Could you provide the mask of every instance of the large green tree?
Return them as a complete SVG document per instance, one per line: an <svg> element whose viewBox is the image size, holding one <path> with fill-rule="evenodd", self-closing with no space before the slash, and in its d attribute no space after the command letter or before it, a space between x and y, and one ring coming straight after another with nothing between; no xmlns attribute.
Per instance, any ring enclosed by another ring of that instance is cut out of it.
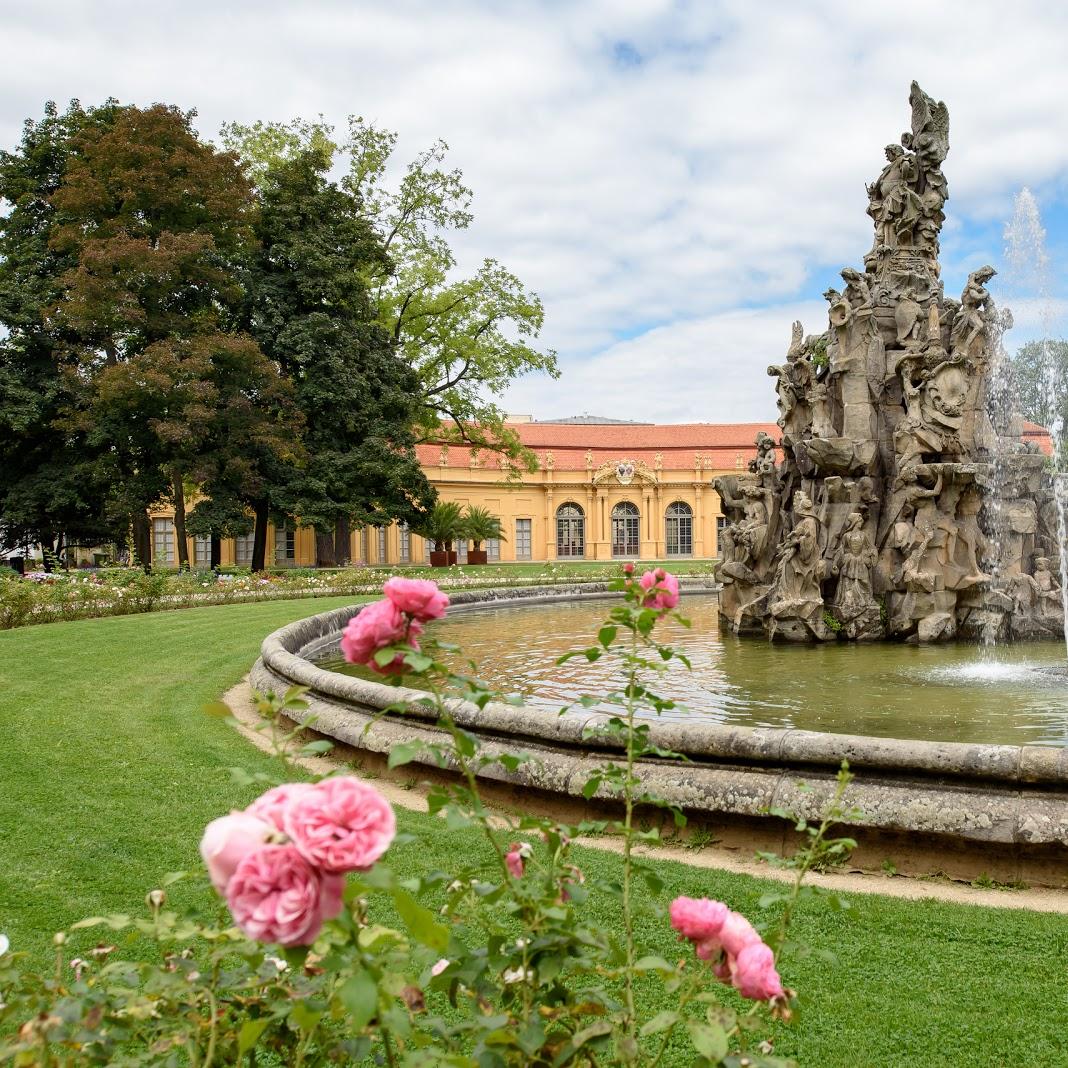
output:
<svg viewBox="0 0 1068 1068"><path fill-rule="evenodd" d="M0 346L0 543L5 548L40 543L46 550L46 567L61 548L61 539L90 544L122 538L124 529L109 508L113 473L110 457L89 450L84 435L64 423L61 415L81 403L87 381L77 373L77 336L61 324L46 321L46 311L62 300L64 276L76 265L76 255L51 245L57 214L52 198L62 184L77 138L92 130L109 130L119 110L116 102L87 109L74 101L64 113L50 102L42 119L26 121L19 146L0 155L0 320L4 333Z"/></svg>
<svg viewBox="0 0 1068 1068"><path fill-rule="evenodd" d="M413 428L419 417L419 378L396 352L391 337L375 322L375 309L367 290L366 275L383 269L386 260L380 239L363 215L358 198L327 179L333 155L321 145L313 144L258 171L260 210L256 226L258 245L250 266L248 311L250 330L292 387L305 424L305 463L275 465L269 496L275 514L296 516L316 529L318 563L334 563L336 548L346 555L348 524L385 524L395 520L414 522L433 501L434 494L415 457Z"/></svg>
<svg viewBox="0 0 1068 1068"><path fill-rule="evenodd" d="M238 149L255 175L310 148L327 154L347 168L340 185L354 197L364 218L379 232L387 256L369 260L363 269L381 327L394 339L398 351L418 375L417 435L423 441L462 441L500 452L507 465L534 466L534 458L505 425L499 397L514 380L528 373L558 374L554 352L535 347L545 317L540 299L496 260L486 259L478 270L466 277L459 274L450 239L470 225L472 193L459 170L447 166L447 145L441 140L414 158L396 183L389 177L397 136L354 118L350 119L347 137L339 143L332 128L321 122L265 123L224 127L224 141Z"/></svg>
<svg viewBox="0 0 1068 1068"><path fill-rule="evenodd" d="M235 156L201 142L191 124L192 115L161 104L145 109L122 106L106 128L89 126L76 134L62 180L50 200L55 213L48 248L72 262L60 277L61 297L45 313L46 324L68 335L78 378L88 384L64 424L83 435L93 451L108 455L115 472L115 497L132 522L138 555L146 564L151 556L146 509L162 498L172 497L182 532L185 478L201 478L224 442L229 453L264 449L282 461L291 457L294 434L286 431L286 389L275 367L254 342L235 333L234 326L245 296L235 268L255 245L256 198ZM239 438L230 417L235 404L245 414ZM179 537L179 561L185 563L185 538Z"/></svg>

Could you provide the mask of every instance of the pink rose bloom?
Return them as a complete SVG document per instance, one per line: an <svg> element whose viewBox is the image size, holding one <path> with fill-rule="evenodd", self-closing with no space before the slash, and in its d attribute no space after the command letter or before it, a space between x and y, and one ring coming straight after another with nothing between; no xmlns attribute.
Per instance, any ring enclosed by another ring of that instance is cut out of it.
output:
<svg viewBox="0 0 1068 1068"><path fill-rule="evenodd" d="M284 812L296 797L312 788L310 783L288 783L268 790L244 810L249 815L254 816L270 824L279 831L284 832Z"/></svg>
<svg viewBox="0 0 1068 1068"><path fill-rule="evenodd" d="M661 611L671 610L677 606L679 599L679 587L677 577L661 568L657 568L653 571L646 571L639 580L639 585L646 593L644 600L645 606Z"/></svg>
<svg viewBox="0 0 1068 1068"><path fill-rule="evenodd" d="M730 911L724 903L705 898L695 899L684 896L680 896L671 903L669 912L671 924L683 937L697 941L701 941L717 937Z"/></svg>
<svg viewBox="0 0 1068 1068"><path fill-rule="evenodd" d="M233 812L209 823L205 829L200 845L200 851L214 887L221 894L225 894L227 886L240 863L247 855L260 849L267 843L275 829L270 822L246 812Z"/></svg>
<svg viewBox="0 0 1068 1068"><path fill-rule="evenodd" d="M392 808L378 790L354 777L346 776L325 779L297 796L283 813L285 831L301 854L308 862L330 873L368 870L385 853L395 834L396 824Z"/></svg>
<svg viewBox="0 0 1068 1068"><path fill-rule="evenodd" d="M761 937L746 918L737 912L730 912L723 924L718 936L727 954L736 958L746 947L761 943Z"/></svg>
<svg viewBox="0 0 1068 1068"><path fill-rule="evenodd" d="M629 576L633 575L635 568L634 562L628 562L623 565L623 571L625 575Z"/></svg>
<svg viewBox="0 0 1068 1068"><path fill-rule="evenodd" d="M342 905L343 877L319 872L308 863L292 845L267 845L247 855L238 866L226 889L227 902L236 924L247 936L261 942L279 944L286 947L311 944L319 934L324 920L338 915Z"/></svg>
<svg viewBox="0 0 1068 1068"><path fill-rule="evenodd" d="M743 997L754 1000L768 1000L785 995L782 984L775 967L774 956L770 948L761 941L745 947L735 958L730 958L731 983Z"/></svg>
<svg viewBox="0 0 1068 1068"><path fill-rule="evenodd" d="M435 582L431 580L394 577L388 580L383 587L383 591L387 598L391 602L402 612L421 622L425 622L443 617L449 604L449 597L440 590Z"/></svg>
<svg viewBox="0 0 1068 1068"><path fill-rule="evenodd" d="M387 599L366 605L348 622L341 639L341 649L347 661L371 667L380 671L379 665L375 664L374 655L380 649L400 643L409 637L413 639L421 632L422 626L416 621L408 621L392 601ZM393 669L395 663L386 666L386 673Z"/></svg>
<svg viewBox="0 0 1068 1068"><path fill-rule="evenodd" d="M518 843L512 843L508 851L505 855L505 863L509 872L514 878L518 879L522 878L524 871L523 851L522 846Z"/></svg>

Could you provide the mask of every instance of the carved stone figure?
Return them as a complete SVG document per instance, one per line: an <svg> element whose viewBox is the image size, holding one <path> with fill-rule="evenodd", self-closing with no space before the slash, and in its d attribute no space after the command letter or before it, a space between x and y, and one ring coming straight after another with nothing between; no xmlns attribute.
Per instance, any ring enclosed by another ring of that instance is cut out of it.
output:
<svg viewBox="0 0 1068 1068"><path fill-rule="evenodd" d="M961 298L960 307L954 319L951 337L951 349L954 355L964 359L971 354L975 343L986 336L988 324L995 314L994 304L984 285L997 274L993 267L985 266L970 274Z"/></svg>
<svg viewBox="0 0 1068 1068"><path fill-rule="evenodd" d="M875 603L873 594L872 573L877 557L874 544L864 528L864 516L859 512L852 512L848 519L831 570L839 579L834 600L834 604L841 614L848 618L870 610Z"/></svg>
<svg viewBox="0 0 1068 1068"><path fill-rule="evenodd" d="M822 601L820 589L820 555L818 537L818 525L813 504L806 494L798 492L794 499L795 525L780 547L775 586L775 599L771 608L772 614L783 614L792 608Z"/></svg>

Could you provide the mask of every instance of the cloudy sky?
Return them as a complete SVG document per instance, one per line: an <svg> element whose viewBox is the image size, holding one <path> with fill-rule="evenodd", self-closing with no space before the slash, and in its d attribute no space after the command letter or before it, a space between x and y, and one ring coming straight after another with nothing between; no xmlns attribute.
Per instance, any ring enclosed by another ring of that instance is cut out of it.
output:
<svg viewBox="0 0 1068 1068"><path fill-rule="evenodd" d="M475 193L475 223L457 244L464 265L496 257L542 296L547 310L542 342L559 353L561 380L525 379L504 398L508 408L546 418L582 412L663 421L743 421L774 417L774 394L764 368L783 357L795 317L813 332L825 327L821 294L844 264L858 265L872 240L864 187L880 170L883 146L908 127L911 79L951 108L950 201L942 241L946 293L958 294L968 271L986 262L1005 266L1004 227L1021 186L1034 190L1048 234L1054 331L1063 333L1068 224L1068 5L1033 2L746 2L630 0L392 0L186 1L56 0L41 5L0 0L6 44L0 75L0 145L14 146L24 117L41 115L44 100L97 102L110 95L139 104L162 101L197 110L201 133L214 138L222 121L324 116L339 125L352 113L399 132L401 159L442 137ZM992 287L1018 313L1009 348L1041 330L1034 282L1004 269Z"/></svg>

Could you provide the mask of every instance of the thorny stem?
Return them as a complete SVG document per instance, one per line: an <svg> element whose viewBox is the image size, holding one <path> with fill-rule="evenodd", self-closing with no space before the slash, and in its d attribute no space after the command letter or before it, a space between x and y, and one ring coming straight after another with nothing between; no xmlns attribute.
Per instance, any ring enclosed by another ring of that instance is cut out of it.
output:
<svg viewBox="0 0 1068 1068"><path fill-rule="evenodd" d="M797 870L790 895L785 903L777 935L775 951L777 958L787 937L804 879L812 868L828 831L835 820L841 818L841 803L851 777L843 771L839 775L835 793L830 804L826 807L823 818L816 834L802 854L802 861Z"/></svg>
<svg viewBox="0 0 1068 1068"><path fill-rule="evenodd" d="M395 1068L396 1062L392 1044L391 1033L386 1029L382 1030L383 1045L387 1063L391 1068Z"/></svg>
<svg viewBox="0 0 1068 1068"><path fill-rule="evenodd" d="M634 1038L636 1019L633 984L633 976L635 959L633 929L632 900L632 832L634 803L633 798L634 744L633 734L635 711L634 689L636 682L637 630L631 628L631 657L628 663L626 718L626 774L624 782L625 815L623 832L624 836L623 911L625 934L626 962L625 993L627 1016L627 1033Z"/></svg>

